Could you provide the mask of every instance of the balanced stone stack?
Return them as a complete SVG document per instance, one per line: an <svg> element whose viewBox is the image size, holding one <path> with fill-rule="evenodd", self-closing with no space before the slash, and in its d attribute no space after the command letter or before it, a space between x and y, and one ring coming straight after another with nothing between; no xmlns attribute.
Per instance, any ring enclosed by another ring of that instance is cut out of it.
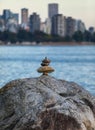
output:
<svg viewBox="0 0 95 130"><path fill-rule="evenodd" d="M91 95L85 90L80 86L73 82L69 82L64 80L59 80L53 77L46 75L42 75L41 77L35 78L20 79L18 80L12 81L4 86L4 87L0 89L0 130L95 130L95 97Z"/></svg>

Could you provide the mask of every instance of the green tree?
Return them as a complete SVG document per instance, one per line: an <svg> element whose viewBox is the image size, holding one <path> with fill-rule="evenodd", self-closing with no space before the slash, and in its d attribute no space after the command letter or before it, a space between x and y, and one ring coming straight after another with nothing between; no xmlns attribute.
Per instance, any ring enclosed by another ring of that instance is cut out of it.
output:
<svg viewBox="0 0 95 130"><path fill-rule="evenodd" d="M84 33L84 41L90 42L92 38L90 37L92 37L90 32L86 30Z"/></svg>
<svg viewBox="0 0 95 130"><path fill-rule="evenodd" d="M64 37L64 41L67 42L71 42L72 41L72 37L71 37L67 35L67 36Z"/></svg>
<svg viewBox="0 0 95 130"><path fill-rule="evenodd" d="M95 31L92 35L92 42L95 42Z"/></svg>
<svg viewBox="0 0 95 130"><path fill-rule="evenodd" d="M82 42L83 40L83 33L81 31L77 31L73 34L72 38L77 42Z"/></svg>
<svg viewBox="0 0 95 130"><path fill-rule="evenodd" d="M23 29L20 29L18 32L17 37L19 42L28 41L32 41L32 33L27 31Z"/></svg>

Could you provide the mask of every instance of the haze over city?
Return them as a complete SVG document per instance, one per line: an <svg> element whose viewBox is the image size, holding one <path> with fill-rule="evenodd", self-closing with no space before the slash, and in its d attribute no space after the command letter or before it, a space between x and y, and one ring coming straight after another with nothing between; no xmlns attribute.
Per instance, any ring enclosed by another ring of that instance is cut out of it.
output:
<svg viewBox="0 0 95 130"><path fill-rule="evenodd" d="M30 0L26 1L28 0L19 0L19 2L16 1L18 0L0 0L0 14L2 14L3 9L9 9L13 12L19 13L20 14L21 12L21 8L25 8L24 7L29 9L29 14L32 14L33 12L37 12L40 16L43 22L48 16L48 3L58 3L59 5L59 13L61 13L65 16L72 16L73 18L80 19L84 22L87 28L90 26L94 26L95 28L95 18L94 14L95 10L95 0L33 0L35 1Z"/></svg>

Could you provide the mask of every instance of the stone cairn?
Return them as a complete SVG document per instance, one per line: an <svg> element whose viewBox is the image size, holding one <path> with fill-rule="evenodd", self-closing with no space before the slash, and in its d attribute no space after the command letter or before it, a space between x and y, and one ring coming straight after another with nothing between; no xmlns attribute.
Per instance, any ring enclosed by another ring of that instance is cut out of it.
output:
<svg viewBox="0 0 95 130"><path fill-rule="evenodd" d="M46 56L44 60L42 60L41 67L37 69L38 72L43 74L44 75L48 75L48 73L50 73L54 71L55 70L51 67L49 65L51 61L50 61Z"/></svg>

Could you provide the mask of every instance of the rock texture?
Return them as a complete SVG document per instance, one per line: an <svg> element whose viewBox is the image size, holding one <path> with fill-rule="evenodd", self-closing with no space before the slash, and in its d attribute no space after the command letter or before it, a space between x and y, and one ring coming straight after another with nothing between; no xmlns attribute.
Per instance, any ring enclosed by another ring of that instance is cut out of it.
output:
<svg viewBox="0 0 95 130"><path fill-rule="evenodd" d="M59 80L49 76L42 76L38 78L31 78L16 80L11 82L6 85L1 89L0 90L0 130L95 130L95 97L91 96L88 92L81 87L75 83L71 82L68 82L64 80Z"/></svg>

